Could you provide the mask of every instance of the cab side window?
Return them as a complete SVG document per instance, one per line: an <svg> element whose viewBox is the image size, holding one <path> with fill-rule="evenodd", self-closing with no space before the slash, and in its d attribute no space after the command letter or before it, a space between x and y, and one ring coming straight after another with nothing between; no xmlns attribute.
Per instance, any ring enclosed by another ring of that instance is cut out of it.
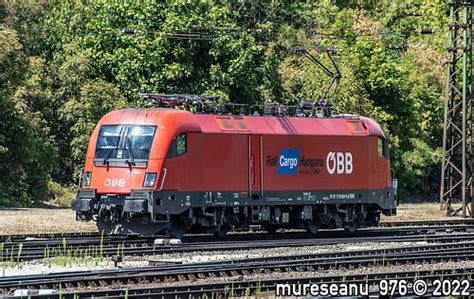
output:
<svg viewBox="0 0 474 299"><path fill-rule="evenodd" d="M388 159L389 157L389 152L387 140L384 138L379 137L377 140L378 154L379 157L384 157Z"/></svg>
<svg viewBox="0 0 474 299"><path fill-rule="evenodd" d="M170 158L179 156L187 152L187 140L186 135L187 134L183 133L175 137L169 149L167 154L167 158Z"/></svg>

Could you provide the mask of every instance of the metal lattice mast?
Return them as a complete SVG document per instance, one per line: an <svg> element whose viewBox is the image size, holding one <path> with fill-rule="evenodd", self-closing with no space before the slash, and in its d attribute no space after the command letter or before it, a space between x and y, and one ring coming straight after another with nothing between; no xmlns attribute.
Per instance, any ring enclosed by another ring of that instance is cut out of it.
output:
<svg viewBox="0 0 474 299"><path fill-rule="evenodd" d="M473 0L450 0L450 14L448 52L448 66L444 120L443 151L440 197L441 203L446 210L447 215L455 215L462 211L463 218L469 216L474 217L473 188L472 149L472 82L472 12ZM462 203L458 209L453 206L457 203Z"/></svg>

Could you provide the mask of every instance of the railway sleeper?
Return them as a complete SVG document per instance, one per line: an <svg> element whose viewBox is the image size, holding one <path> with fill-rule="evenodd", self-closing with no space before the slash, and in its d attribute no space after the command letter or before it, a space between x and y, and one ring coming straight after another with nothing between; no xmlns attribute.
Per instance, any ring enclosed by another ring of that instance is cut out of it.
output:
<svg viewBox="0 0 474 299"><path fill-rule="evenodd" d="M172 283L176 281L177 280L173 277L169 276L165 276L163 282L166 283Z"/></svg>
<svg viewBox="0 0 474 299"><path fill-rule="evenodd" d="M158 283L162 282L162 281L159 276L154 276L151 282L154 283Z"/></svg>
<svg viewBox="0 0 474 299"><path fill-rule="evenodd" d="M303 266L298 266L300 267L296 267L296 271L299 272L303 272L307 271L307 268Z"/></svg>

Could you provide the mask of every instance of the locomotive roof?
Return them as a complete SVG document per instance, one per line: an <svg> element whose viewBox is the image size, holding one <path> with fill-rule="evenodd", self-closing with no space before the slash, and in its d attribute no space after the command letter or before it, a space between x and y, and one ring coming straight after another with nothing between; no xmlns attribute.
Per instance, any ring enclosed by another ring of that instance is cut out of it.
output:
<svg viewBox="0 0 474 299"><path fill-rule="evenodd" d="M101 120L98 125L107 124L145 124L156 125L162 128L171 127L180 132L228 133L244 133L272 135L335 135L339 136L344 135L374 135L383 137L384 135L379 125L373 120L369 118L360 116L347 116L349 115L326 117L299 117L265 116L213 115L215 114L194 114L188 111L169 108L131 108L111 112L104 116Z"/></svg>

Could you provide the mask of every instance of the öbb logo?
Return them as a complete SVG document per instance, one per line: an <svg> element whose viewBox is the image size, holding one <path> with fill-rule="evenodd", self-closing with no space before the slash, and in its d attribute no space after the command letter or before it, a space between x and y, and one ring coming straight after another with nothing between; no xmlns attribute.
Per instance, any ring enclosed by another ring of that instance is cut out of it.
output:
<svg viewBox="0 0 474 299"><path fill-rule="evenodd" d="M104 186L107 187L124 187L125 185L125 180L123 179L116 179L106 178L104 182Z"/></svg>
<svg viewBox="0 0 474 299"><path fill-rule="evenodd" d="M351 174L353 170L353 161L352 154L348 152L344 153L340 152L329 152L327 156L326 162L326 166L329 173L332 174L336 173L339 174Z"/></svg>
<svg viewBox="0 0 474 299"><path fill-rule="evenodd" d="M282 149L281 148L280 153L278 160L278 174L296 174L298 170L300 151L299 149Z"/></svg>

